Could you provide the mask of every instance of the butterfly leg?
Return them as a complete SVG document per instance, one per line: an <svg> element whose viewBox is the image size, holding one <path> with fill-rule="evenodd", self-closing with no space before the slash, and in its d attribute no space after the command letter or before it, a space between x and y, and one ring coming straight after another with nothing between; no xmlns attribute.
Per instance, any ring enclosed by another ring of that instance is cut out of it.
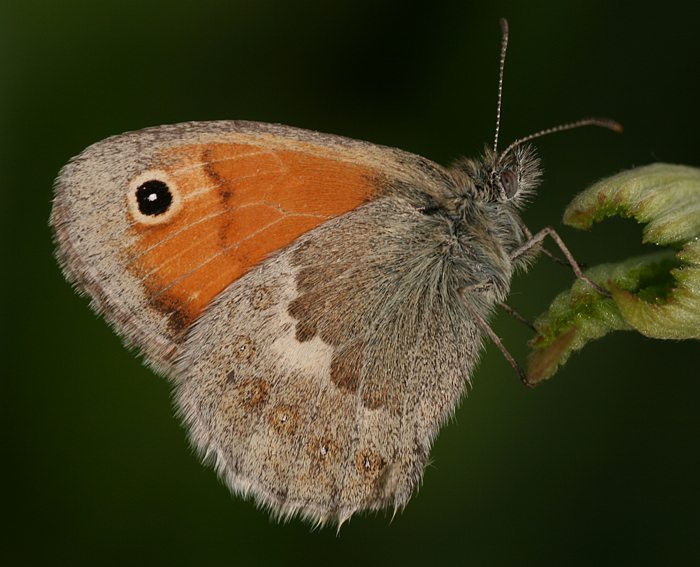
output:
<svg viewBox="0 0 700 567"><path fill-rule="evenodd" d="M504 302L501 302L497 304L509 315L514 318L518 321L532 330L536 332L537 330L533 323L516 310Z"/></svg>
<svg viewBox="0 0 700 567"><path fill-rule="evenodd" d="M540 250L542 254L543 254L556 263L569 268L571 267L567 261L552 253L543 247ZM527 238L527 241L531 240L534 237L532 233L524 223L520 220L519 224L524 233Z"/></svg>
<svg viewBox="0 0 700 567"><path fill-rule="evenodd" d="M528 381L526 373L507 349L497 334L493 331L488 323L485 319L471 303L467 297L465 297L465 293L474 291L482 290L489 286L487 284L471 286L459 289L459 292L462 297L463 302L477 326L498 348L501 352L506 360L518 375L522 383L527 386L532 386Z"/></svg>
<svg viewBox="0 0 700 567"><path fill-rule="evenodd" d="M511 255L511 260L515 261L521 256L526 254L534 248L540 245L547 236L551 237L565 256L566 260L573 270L576 276L587 283L602 295L606 297L611 297L609 292L594 282L584 274L579 265L556 231L550 227L546 227L533 235Z"/></svg>

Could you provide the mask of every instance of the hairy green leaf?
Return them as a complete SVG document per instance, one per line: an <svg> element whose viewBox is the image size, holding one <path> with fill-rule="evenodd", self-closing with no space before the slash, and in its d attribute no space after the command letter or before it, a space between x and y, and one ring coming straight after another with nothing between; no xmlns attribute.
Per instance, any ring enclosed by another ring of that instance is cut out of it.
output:
<svg viewBox="0 0 700 567"><path fill-rule="evenodd" d="M633 218L643 225L643 242L671 247L669 250L630 259L619 263L599 265L585 272L591 279L611 292L612 298L602 296L584 282L578 280L570 289L557 296L548 309L535 323L538 333L530 343L531 349L528 365L528 379L534 384L553 375L575 350L579 350L588 342L616 330L635 330L649 337L661 339L700 339L700 169L677 165L655 164L627 171L600 181L575 197L564 213L564 223L584 230L610 216Z"/></svg>

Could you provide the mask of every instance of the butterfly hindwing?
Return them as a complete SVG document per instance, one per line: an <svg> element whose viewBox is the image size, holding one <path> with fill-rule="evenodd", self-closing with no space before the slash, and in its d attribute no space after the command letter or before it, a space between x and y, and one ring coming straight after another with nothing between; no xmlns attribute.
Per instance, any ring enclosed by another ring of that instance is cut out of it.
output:
<svg viewBox="0 0 700 567"><path fill-rule="evenodd" d="M217 470L235 492L250 493L280 516L299 514L319 522L341 522L359 509L402 508L421 478L432 441L442 423L452 413L477 357L478 335L451 288L449 260L439 252L443 231L403 198L387 197L367 203L310 231L281 252L261 263L226 289L195 324L182 347L177 390L178 403L196 446L215 462Z"/></svg>

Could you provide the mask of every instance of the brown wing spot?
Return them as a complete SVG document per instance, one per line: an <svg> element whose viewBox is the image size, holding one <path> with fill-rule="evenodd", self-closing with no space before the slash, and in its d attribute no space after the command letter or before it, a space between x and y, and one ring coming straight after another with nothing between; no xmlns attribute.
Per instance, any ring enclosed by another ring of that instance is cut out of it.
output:
<svg viewBox="0 0 700 567"><path fill-rule="evenodd" d="M300 267L294 280L300 295L290 303L288 312L296 321L297 330L296 335L300 342L307 341L319 336L327 345L339 346L348 341L357 331L342 324L347 305L336 303L339 295L353 297L363 294L362 267L350 262L336 262L335 257L339 255L325 250L318 250L307 240L295 248L291 265ZM332 260L319 263L319 258L326 258L330 255ZM360 257L362 251L355 249Z"/></svg>
<svg viewBox="0 0 700 567"><path fill-rule="evenodd" d="M178 337L182 335L190 325L194 319L194 314L189 310L187 305L183 304L175 299L168 296L164 296L150 292L146 287L149 297L150 303L163 314L168 316L167 324L174 337Z"/></svg>
<svg viewBox="0 0 700 567"><path fill-rule="evenodd" d="M308 445L308 449L309 455L314 463L321 464L328 464L336 459L339 453L339 447L333 438L329 436L322 436L320 437L314 437Z"/></svg>
<svg viewBox="0 0 700 567"><path fill-rule="evenodd" d="M331 362L330 377L332 382L341 390L352 393L357 392L359 385L359 375L362 358L362 350L358 343L354 343L338 351L337 350Z"/></svg>
<svg viewBox="0 0 700 567"><path fill-rule="evenodd" d="M210 178L218 192L219 197L224 205L226 205L233 195L233 188L226 178L221 175L215 166L213 155L214 153L212 147L207 147L203 155L203 167L204 171Z"/></svg>
<svg viewBox="0 0 700 567"><path fill-rule="evenodd" d="M363 449L356 453L355 458L355 464L356 470L368 480L375 480L380 476L385 465L384 460L376 453L368 449Z"/></svg>
<svg viewBox="0 0 700 567"><path fill-rule="evenodd" d="M337 324L338 320L337 313L342 306L331 303L328 299L327 288L323 288L322 284L318 284L316 292L307 292L292 301L289 305L288 312L290 316L296 320L296 339L301 342L312 340L315 336L319 336L327 345L338 346L344 343L347 337L338 332ZM340 276L332 270L319 271L325 278L324 284L340 280ZM296 286L300 287L298 279Z"/></svg>
<svg viewBox="0 0 700 567"><path fill-rule="evenodd" d="M234 358L239 361L243 361L247 362L254 358L256 354L256 346L254 341L250 337L241 335L236 335L233 339Z"/></svg>
<svg viewBox="0 0 700 567"><path fill-rule="evenodd" d="M186 327L197 317L216 295L272 253L286 246L305 233L331 218L353 209L374 196L379 189L381 177L375 169L340 160L338 153L331 155L325 147L288 141L286 148L275 148L260 144L199 144L166 149L154 164L173 178L180 191L182 206L169 222L156 225L132 224L134 242L129 251L129 269L142 280L153 305L164 313L177 313L171 319L176 327Z"/></svg>
<svg viewBox="0 0 700 567"><path fill-rule="evenodd" d="M279 433L286 434L293 434L296 430L299 424L299 416L297 411L293 406L281 404L273 407L268 416L268 422L273 429Z"/></svg>
<svg viewBox="0 0 700 567"><path fill-rule="evenodd" d="M250 410L255 410L266 404L270 396L270 385L267 381L260 379L247 379L236 384L235 371L230 371L227 377L228 384L233 384L240 397L240 401L244 407Z"/></svg>
<svg viewBox="0 0 700 567"><path fill-rule="evenodd" d="M309 293L302 296L289 303L288 312L292 318L297 319L295 333L296 341L303 342L312 340L317 335L317 324L315 320L311 319L308 315L308 311Z"/></svg>

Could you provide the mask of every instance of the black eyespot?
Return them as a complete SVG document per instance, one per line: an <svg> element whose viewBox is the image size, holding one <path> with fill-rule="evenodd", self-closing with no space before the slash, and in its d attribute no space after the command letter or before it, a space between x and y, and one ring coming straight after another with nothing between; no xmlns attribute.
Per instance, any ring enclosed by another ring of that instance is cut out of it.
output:
<svg viewBox="0 0 700 567"><path fill-rule="evenodd" d="M510 199L517 193L518 189L518 179L517 175L514 171L510 170L504 170L500 175L500 182L503 189L505 193L507 198Z"/></svg>
<svg viewBox="0 0 700 567"><path fill-rule="evenodd" d="M173 201L173 196L167 184L163 181L154 179L145 182L138 186L136 190L136 198L139 210L143 215L154 216L160 215L168 211Z"/></svg>

